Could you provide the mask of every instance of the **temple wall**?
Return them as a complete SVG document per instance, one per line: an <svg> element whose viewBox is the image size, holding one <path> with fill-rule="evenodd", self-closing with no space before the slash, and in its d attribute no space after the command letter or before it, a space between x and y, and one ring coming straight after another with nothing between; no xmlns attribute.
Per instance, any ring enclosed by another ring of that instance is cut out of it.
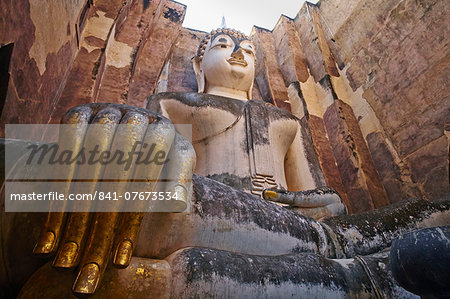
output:
<svg viewBox="0 0 450 299"><path fill-rule="evenodd" d="M449 77L448 37L449 33L448 19L446 15L450 5L445 1L348 1L322 0L317 10L325 29L328 44L340 70L342 85L345 85L349 96L345 101L352 107L357 118L375 164L391 201L395 201L410 196L419 196L429 199L435 199L449 196L448 173L448 144L444 135L445 127L450 121L450 104L447 84Z"/></svg>
<svg viewBox="0 0 450 299"><path fill-rule="evenodd" d="M265 101L273 103L276 106L290 111L290 105L286 103L288 99L287 89L281 70L277 53L277 49L275 45L274 35L269 30L257 27L253 27L251 35L253 39L256 49L256 61L257 61L255 73L255 80L258 84L262 96Z"/></svg>
<svg viewBox="0 0 450 299"><path fill-rule="evenodd" d="M444 12L448 10L448 5L443 1L346 1L322 0L317 5L305 4L293 20L283 16L272 31L282 72L288 89L292 83L298 83L300 92L289 92L289 98L292 112L301 118L305 115L315 116L314 122L323 122L326 129L326 139L330 143L344 188L354 212L381 206L411 197L420 197L432 200L449 196L448 171L448 144L443 127L450 122L450 104L445 84L448 80L448 54L445 49L447 45L448 25ZM324 133L316 126L312 126L312 134L319 157L327 157L326 147L316 136ZM337 176L321 161L328 183L339 190L339 186L329 178ZM295 24L296 32L288 29L291 21ZM306 62L307 70L300 71L302 64L301 60Z"/></svg>
<svg viewBox="0 0 450 299"><path fill-rule="evenodd" d="M317 137L326 133L327 146L316 146L316 150L319 156L327 156L327 148L331 147L333 160L338 172L330 170L330 166L322 162L322 168L329 185L338 190L348 198L347 204L350 211L357 212L368 210L385 205L389 203L387 195L363 137L357 120L351 108L342 100L348 97L339 83L341 79L336 63L326 40L321 19L317 11L317 6L305 4L292 22L296 28L310 76L304 83L299 81L308 114L316 116L316 122L322 122L326 132L318 131L312 135ZM340 176L340 186L336 186L330 182Z"/></svg>
<svg viewBox="0 0 450 299"><path fill-rule="evenodd" d="M386 1L356 0L350 1L322 0L316 5L305 3L294 19L282 15L273 30L255 27L251 34L256 46L257 61L253 97L291 111L308 127L327 183L338 191L351 211L356 212L371 209L411 197L421 197L431 200L449 196L448 177L448 140L444 133L445 124L450 122L450 104L447 85L449 75L448 38L448 21L445 13L449 7L445 0L423 1L401 0ZM14 42L9 69L10 76L1 118L2 123L57 123L66 110L76 105L89 102L113 102L145 107L148 94L167 91L197 91L197 85L191 63L199 42L207 33L182 27L186 6L170 0L137 1L97 0L85 10L88 0L46 1L47 6L35 0L1 1L0 40L2 48ZM86 12L85 21L80 24L82 13Z"/></svg>
<svg viewBox="0 0 450 299"><path fill-rule="evenodd" d="M2 74L2 81L5 80L6 92L2 91L2 102L1 123L46 123L53 108L60 95L77 50L77 32L83 7L87 4L87 0L40 1L36 0L22 1L2 1L0 3L0 45L2 52L2 63L9 63L9 74ZM7 47L11 47L10 56L3 54ZM5 129L2 125L2 135Z"/></svg>

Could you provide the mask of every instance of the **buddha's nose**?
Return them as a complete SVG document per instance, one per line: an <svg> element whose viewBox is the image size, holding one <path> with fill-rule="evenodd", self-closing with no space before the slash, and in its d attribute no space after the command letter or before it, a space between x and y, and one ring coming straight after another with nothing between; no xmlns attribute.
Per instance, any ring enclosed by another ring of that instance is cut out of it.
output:
<svg viewBox="0 0 450 299"><path fill-rule="evenodd" d="M237 60L244 60L244 57L243 50L240 46L236 46L238 47L235 47L233 53L231 54L231 58L232 57Z"/></svg>

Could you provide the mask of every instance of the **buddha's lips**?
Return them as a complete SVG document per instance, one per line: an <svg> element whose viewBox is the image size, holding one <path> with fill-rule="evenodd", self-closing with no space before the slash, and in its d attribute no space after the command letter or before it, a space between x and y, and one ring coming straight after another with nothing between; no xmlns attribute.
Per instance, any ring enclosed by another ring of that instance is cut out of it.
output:
<svg viewBox="0 0 450 299"><path fill-rule="evenodd" d="M226 61L229 61L227 62L233 65L234 64L241 65L245 67L249 64L244 60L239 60L234 58L230 58Z"/></svg>

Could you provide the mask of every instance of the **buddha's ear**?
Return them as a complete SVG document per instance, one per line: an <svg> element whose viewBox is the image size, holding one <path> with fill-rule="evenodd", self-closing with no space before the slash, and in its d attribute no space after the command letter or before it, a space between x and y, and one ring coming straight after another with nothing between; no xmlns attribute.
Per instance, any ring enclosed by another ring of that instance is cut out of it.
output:
<svg viewBox="0 0 450 299"><path fill-rule="evenodd" d="M255 81L253 81L249 89L248 91L247 89L247 99L250 100L252 99L252 93L254 82Z"/></svg>
<svg viewBox="0 0 450 299"><path fill-rule="evenodd" d="M197 56L192 59L193 63L193 66L197 82L198 86L198 93L203 93L205 90L205 78L204 73L200 68L200 60Z"/></svg>

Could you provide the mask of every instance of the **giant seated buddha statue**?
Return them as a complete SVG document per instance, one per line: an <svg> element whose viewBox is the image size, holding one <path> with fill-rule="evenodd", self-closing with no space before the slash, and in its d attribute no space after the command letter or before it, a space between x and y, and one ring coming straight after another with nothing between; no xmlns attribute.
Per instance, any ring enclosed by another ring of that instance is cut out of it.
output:
<svg viewBox="0 0 450 299"><path fill-rule="evenodd" d="M36 270L18 296L24 298L90 295L94 297L233 298L271 297L330 298L363 297L372 298L415 297L396 283L391 274L388 248L394 239L416 228L450 225L450 201L434 202L414 200L357 215L346 215L346 209L336 192L327 187L307 128L292 114L269 104L251 99L255 68L255 48L249 37L230 29L219 29L212 32L200 45L193 63L199 88L198 93L165 93L150 95L146 109L110 104L87 104L70 109L64 119L65 123L131 123L135 126L145 126L152 121L170 121L174 126L172 130L161 132L150 138L171 149L169 158L177 162L171 171L179 174L176 178L182 178L164 189L175 190L190 203L190 211L175 213L49 213L40 237L33 251L37 254L49 256L54 254L53 265L49 263ZM192 143L187 142L180 130L174 132L180 124L192 124ZM109 136L103 143L131 143L129 139ZM143 133L132 138L145 138L149 133ZM136 171L149 166L136 165Z"/></svg>

